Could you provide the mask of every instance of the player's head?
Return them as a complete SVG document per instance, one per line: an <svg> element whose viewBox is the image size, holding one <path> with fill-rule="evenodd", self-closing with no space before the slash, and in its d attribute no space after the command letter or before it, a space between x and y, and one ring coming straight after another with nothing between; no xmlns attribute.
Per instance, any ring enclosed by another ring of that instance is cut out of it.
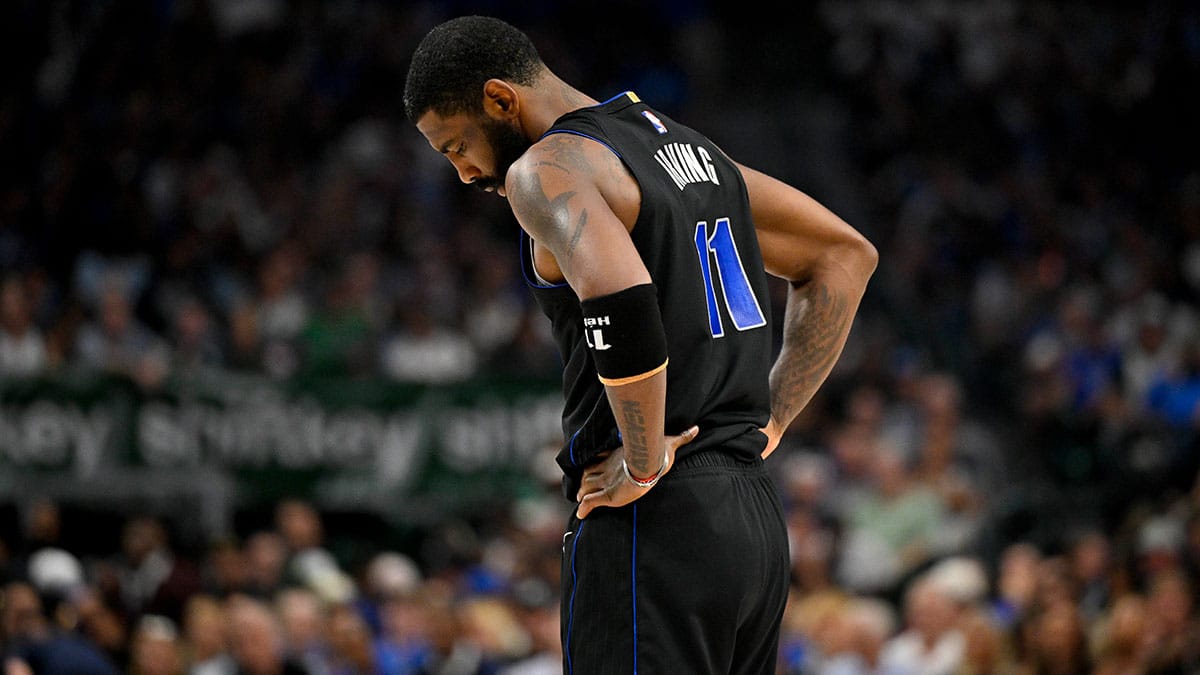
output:
<svg viewBox="0 0 1200 675"><path fill-rule="evenodd" d="M422 40L413 54L407 76L404 97L405 111L411 122L416 123L422 115L431 110L444 117L464 112L479 114L483 112L483 87L488 80L494 78L517 84L531 85L544 66L533 43L522 31L499 19L481 16L466 16L447 21L433 28Z"/></svg>
<svg viewBox="0 0 1200 675"><path fill-rule="evenodd" d="M467 16L450 20L435 27L424 37L413 54L406 80L404 100L406 114L436 149L443 153L454 165L463 181L486 189L499 187L508 168L530 145L515 118L514 97L519 97L519 87L531 87L546 68L529 37L508 23L491 17Z"/></svg>

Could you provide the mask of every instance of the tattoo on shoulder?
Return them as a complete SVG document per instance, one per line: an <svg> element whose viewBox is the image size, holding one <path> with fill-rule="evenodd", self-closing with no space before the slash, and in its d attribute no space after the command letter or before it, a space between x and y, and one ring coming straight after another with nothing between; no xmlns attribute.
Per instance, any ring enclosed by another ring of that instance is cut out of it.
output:
<svg viewBox="0 0 1200 675"><path fill-rule="evenodd" d="M514 210L533 231L534 236L554 252L560 265L568 268L579 243L588 219L587 208L580 209L575 213L569 201L576 195L576 191L565 191L552 197L548 195L542 184L541 176L534 170L524 178L524 184L510 196Z"/></svg>
<svg viewBox="0 0 1200 675"><path fill-rule="evenodd" d="M539 149L545 156L545 160L578 170L586 168L588 164L582 144L584 140L570 134L560 133L548 135L539 145Z"/></svg>

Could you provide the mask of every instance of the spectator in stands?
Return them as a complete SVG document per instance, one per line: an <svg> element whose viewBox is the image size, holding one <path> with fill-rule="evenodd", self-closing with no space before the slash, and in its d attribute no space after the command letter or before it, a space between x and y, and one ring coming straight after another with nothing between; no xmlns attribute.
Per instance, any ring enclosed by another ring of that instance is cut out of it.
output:
<svg viewBox="0 0 1200 675"><path fill-rule="evenodd" d="M1145 599L1139 594L1130 593L1117 598L1109 611L1095 622L1089 631L1089 650L1096 668L1095 675L1121 675L1125 673L1146 672L1151 654L1147 628L1149 621Z"/></svg>
<svg viewBox="0 0 1200 675"><path fill-rule="evenodd" d="M548 321L543 313L535 308L525 307L516 318L518 322L509 341L496 347L492 352L490 360L482 367L485 372L522 377L553 379L560 375L560 362L550 347L553 343Z"/></svg>
<svg viewBox="0 0 1200 675"><path fill-rule="evenodd" d="M1026 542L1018 542L1005 547L1000 556L997 577L991 602L990 614L995 622L1005 631L1010 631L1029 614L1035 604L1038 584L1038 572L1042 559L1042 554L1035 546Z"/></svg>
<svg viewBox="0 0 1200 675"><path fill-rule="evenodd" d="M48 498L41 497L32 499L20 509L21 535L12 551L11 567L16 575L24 577L27 573L27 566L29 558L38 551L48 548L62 549L63 545L62 534L62 512L58 501Z"/></svg>
<svg viewBox="0 0 1200 675"><path fill-rule="evenodd" d="M964 647L963 662L955 675L1014 675L1018 672L1017 665L1013 657L1013 648L1007 634L993 620L989 613L978 608L971 608L960 618L959 627L964 637Z"/></svg>
<svg viewBox="0 0 1200 675"><path fill-rule="evenodd" d="M70 610L76 618L75 630L116 664L123 665L129 661L130 637L130 627L128 618L120 604L119 597L115 603L109 603L97 588L90 586L85 586L77 589L70 597Z"/></svg>
<svg viewBox="0 0 1200 675"><path fill-rule="evenodd" d="M813 671L819 675L856 675L870 673L881 675L900 675L911 671L886 666L882 661L883 648L896 631L896 617L892 607L884 601L872 598L852 598L833 615L830 628L826 631L819 666Z"/></svg>
<svg viewBox="0 0 1200 675"><path fill-rule="evenodd" d="M25 667L38 675L118 675L119 669L90 642L71 632L62 630L55 626L44 613L45 608L36 590L26 583L13 582L3 588L0 622L0 635L6 644L5 667Z"/></svg>
<svg viewBox="0 0 1200 675"><path fill-rule="evenodd" d="M513 270L515 257L494 260L473 270L470 279L470 289L466 293L467 305L464 309L465 317L465 333L482 360L488 362L499 349L512 342L521 326L525 311L523 289L515 283L519 275Z"/></svg>
<svg viewBox="0 0 1200 675"><path fill-rule="evenodd" d="M231 653L237 665L237 675L314 675L306 667L287 656L282 630L278 619L265 602L248 596L235 596L226 601L228 622L230 633Z"/></svg>
<svg viewBox="0 0 1200 675"><path fill-rule="evenodd" d="M1156 573L1149 581L1147 589L1147 608L1149 616L1153 617L1146 629L1145 636L1150 654L1149 671L1155 673L1176 673L1193 672L1200 664L1200 619L1195 612L1194 582L1177 567Z"/></svg>
<svg viewBox="0 0 1200 675"><path fill-rule="evenodd" d="M83 326L79 334L76 349L78 363L84 367L107 373L128 376L146 387L157 387L167 375L169 348L165 341L146 327L135 315L132 301L121 286L110 284L101 289L92 320Z"/></svg>
<svg viewBox="0 0 1200 675"><path fill-rule="evenodd" d="M960 606L953 596L931 577L921 576L914 580L904 595L904 630L887 641L880 656L881 665L888 671L922 673L929 675L951 675L963 666L967 641L958 626L962 617Z"/></svg>
<svg viewBox="0 0 1200 675"><path fill-rule="evenodd" d="M435 384L462 381L476 372L478 357L467 337L451 327L438 322L425 298L415 294L400 302L397 311L399 318L397 330L383 342L380 356L382 369L387 376L400 381Z"/></svg>
<svg viewBox="0 0 1200 675"><path fill-rule="evenodd" d="M431 598L435 597L432 589L421 584L407 590L389 594L380 607L380 630L375 647L380 663L390 670L408 675L415 675L432 666L434 658Z"/></svg>
<svg viewBox="0 0 1200 675"><path fill-rule="evenodd" d="M122 557L116 562L116 571L119 581L121 598L129 615L135 617L145 614L160 615L177 624L181 621L184 607L188 599L201 589L200 570L190 559L176 555L170 546L168 535L160 519L150 516L140 516L130 519L124 526L122 536Z"/></svg>
<svg viewBox="0 0 1200 675"><path fill-rule="evenodd" d="M905 576L930 559L931 545L945 520L945 509L939 496L913 476L909 459L897 448L882 441L875 449L872 468L872 489L853 502L843 516L846 528L839 568L840 579L855 591L869 593L893 591Z"/></svg>
<svg viewBox="0 0 1200 675"><path fill-rule="evenodd" d="M265 372L264 350L259 321L259 314L255 305L251 301L243 299L235 302L228 314L228 333L226 341L226 363L229 368L238 372L261 373Z"/></svg>
<svg viewBox="0 0 1200 675"><path fill-rule="evenodd" d="M1073 584L1078 590L1080 609L1088 621L1095 619L1110 602L1110 594L1112 590L1112 575L1111 543L1102 532L1095 530L1088 530L1077 535L1069 542L1066 554Z"/></svg>
<svg viewBox="0 0 1200 675"><path fill-rule="evenodd" d="M361 615L350 605L338 605L331 609L328 626L329 654L328 662L330 675L401 675L403 671L397 670L388 670L389 662L378 657L369 627Z"/></svg>
<svg viewBox="0 0 1200 675"><path fill-rule="evenodd" d="M326 602L333 603L352 601L356 592L353 581L330 552L324 546L324 529L320 515L310 502L299 499L284 499L275 508L275 524L285 546L284 585L299 585L314 591Z"/></svg>
<svg viewBox="0 0 1200 675"><path fill-rule="evenodd" d="M1113 320L1114 326L1110 329L1123 344L1121 363L1121 382L1123 392L1130 409L1138 413L1145 413L1149 402L1148 393L1152 384L1168 373L1177 372L1185 340L1178 329L1172 330L1171 317L1172 309L1170 303L1161 293L1153 292L1132 299L1124 305Z"/></svg>
<svg viewBox="0 0 1200 675"><path fill-rule="evenodd" d="M497 675L560 675L562 666L562 658L560 630L559 599L549 583L539 581L526 584L518 584L514 590L517 611L522 627L530 639L529 654L502 668Z"/></svg>
<svg viewBox="0 0 1200 675"><path fill-rule="evenodd" d="M367 563L363 572L358 595L353 604L364 618L377 637L383 633L383 612L385 604L394 598L409 597L417 593L423 580L423 573L411 556L395 551L384 551L374 555Z"/></svg>
<svg viewBox="0 0 1200 675"><path fill-rule="evenodd" d="M251 576L247 553L233 537L221 537L213 541L205 552L204 559L200 561L202 589L204 593L220 598L239 593L250 593Z"/></svg>
<svg viewBox="0 0 1200 675"><path fill-rule="evenodd" d="M531 638L510 605L502 595L482 595L461 600L455 609L458 616L459 633L453 652L461 656L469 655L477 661L476 671L493 672L518 659L529 655L532 648Z"/></svg>
<svg viewBox="0 0 1200 675"><path fill-rule="evenodd" d="M1151 383L1148 393L1149 406L1153 414L1173 427L1192 430L1200 428L1200 342L1193 342L1184 348L1179 368L1175 371L1162 373Z"/></svg>
<svg viewBox="0 0 1200 675"><path fill-rule="evenodd" d="M1071 573L1067 559L1062 554L1044 557L1039 563L1036 574L1037 583L1034 598L1033 607L1039 611L1060 604L1068 603L1077 607L1079 598L1079 590Z"/></svg>
<svg viewBox="0 0 1200 675"><path fill-rule="evenodd" d="M281 378L291 376L299 366L297 341L312 312L311 303L301 284L307 272L307 261L295 242L287 241L269 253L257 270L257 294L253 302L258 309L255 323L262 343L263 361L260 368L272 376Z"/></svg>
<svg viewBox="0 0 1200 675"><path fill-rule="evenodd" d="M341 265L341 271L328 281L328 286L323 289L323 302L318 304L297 336L303 374L327 377L336 376L362 377L371 373L377 365L375 360L377 339L383 312L377 296L378 271L379 263L374 254L360 253L349 257Z"/></svg>
<svg viewBox="0 0 1200 675"><path fill-rule="evenodd" d="M286 542L282 535L272 530L263 530L253 534L246 540L244 549L246 576L246 592L255 597L263 599L270 599L289 582L287 578L288 548Z"/></svg>
<svg viewBox="0 0 1200 675"><path fill-rule="evenodd" d="M325 603L313 592L303 587L285 587L277 596L274 602L275 613L279 618L287 655L291 659L306 666L313 674L322 673L331 656L329 638L333 630Z"/></svg>
<svg viewBox="0 0 1200 675"><path fill-rule="evenodd" d="M178 631L174 622L164 617L153 615L146 615L138 623L132 635L131 660L129 671L130 675L184 675L183 664L180 648Z"/></svg>
<svg viewBox="0 0 1200 675"><path fill-rule="evenodd" d="M23 277L11 273L0 280L0 377L30 377L41 373L49 366L45 339L34 322Z"/></svg>
<svg viewBox="0 0 1200 675"><path fill-rule="evenodd" d="M1020 627L1019 642L1020 664L1024 672L1052 675L1067 675L1091 672L1091 661L1082 618L1075 604L1067 600L1056 599L1041 607L1037 613L1027 618Z"/></svg>
<svg viewBox="0 0 1200 675"><path fill-rule="evenodd" d="M232 675L235 671L236 666L227 648L228 643L225 611L219 600L209 595L197 594L190 598L185 609L183 622L185 653L187 668L187 675Z"/></svg>
<svg viewBox="0 0 1200 675"><path fill-rule="evenodd" d="M1152 513L1137 525L1134 544L1133 571L1138 582L1147 587L1160 573L1176 571L1181 565L1185 539L1184 523L1177 513Z"/></svg>
<svg viewBox="0 0 1200 675"><path fill-rule="evenodd" d="M215 370L224 366L225 360L221 338L218 333L212 314L201 301L195 298L188 298L181 301L174 311L172 326L169 336L171 348L171 365L173 372L185 374L194 374L204 369Z"/></svg>

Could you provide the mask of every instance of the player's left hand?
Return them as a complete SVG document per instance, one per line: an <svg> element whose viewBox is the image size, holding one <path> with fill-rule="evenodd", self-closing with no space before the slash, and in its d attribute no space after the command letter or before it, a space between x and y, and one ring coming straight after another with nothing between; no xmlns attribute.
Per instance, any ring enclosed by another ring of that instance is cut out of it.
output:
<svg viewBox="0 0 1200 675"><path fill-rule="evenodd" d="M775 451L785 431L772 414L766 427L760 428L761 432L766 435L768 440L765 449L761 452L761 456L764 460Z"/></svg>
<svg viewBox="0 0 1200 675"><path fill-rule="evenodd" d="M598 507L620 507L633 502L649 492L653 487L639 487L626 478L622 465L623 446L601 456L601 461L594 463L585 469L580 481L581 486L577 494L579 505L576 516L583 520L593 510ZM681 434L665 437L667 460L662 471L663 477L673 466L677 449L695 439L699 430L697 426L693 426Z"/></svg>

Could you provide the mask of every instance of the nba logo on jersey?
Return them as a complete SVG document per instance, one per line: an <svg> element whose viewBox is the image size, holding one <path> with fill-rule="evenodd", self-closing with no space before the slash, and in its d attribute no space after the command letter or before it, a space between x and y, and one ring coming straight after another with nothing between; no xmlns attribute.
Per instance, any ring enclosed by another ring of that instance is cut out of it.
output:
<svg viewBox="0 0 1200 675"><path fill-rule="evenodd" d="M665 134L669 132L658 117L648 110L645 110L640 113L652 124L659 134Z"/></svg>

